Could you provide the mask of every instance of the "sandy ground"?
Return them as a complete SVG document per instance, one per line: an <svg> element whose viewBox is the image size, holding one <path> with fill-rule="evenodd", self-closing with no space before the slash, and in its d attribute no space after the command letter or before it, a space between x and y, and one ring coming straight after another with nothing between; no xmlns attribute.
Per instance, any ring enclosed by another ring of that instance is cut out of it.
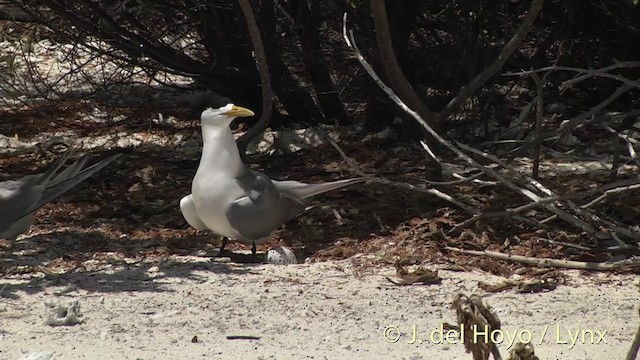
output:
<svg viewBox="0 0 640 360"><path fill-rule="evenodd" d="M453 297L460 292L482 294L485 302L494 308L502 321L505 337L531 335L539 359L624 359L639 324L638 309L640 296L637 276L568 271L569 281L553 291L535 294L517 294L512 290L491 295L477 288L477 281L496 283L504 279L484 273L468 273L440 270L443 281L438 285L396 286L386 279L396 271L392 267L363 268L351 260L294 265L240 264L216 260L207 257L175 256L170 261L154 262L127 261L93 272L79 272L60 275L32 275L14 276L0 280L0 359L19 359L29 353L48 352L56 359L371 359L472 359L454 337L450 343L439 343L438 329L442 322L455 322L455 315L450 306ZM70 326L49 326L44 323L45 302L67 303L78 300L83 315L81 324ZM231 339L227 336L255 336L259 340ZM500 348L504 357L508 354L508 337ZM568 331L580 334L574 346ZM418 340L413 342L414 327Z"/></svg>

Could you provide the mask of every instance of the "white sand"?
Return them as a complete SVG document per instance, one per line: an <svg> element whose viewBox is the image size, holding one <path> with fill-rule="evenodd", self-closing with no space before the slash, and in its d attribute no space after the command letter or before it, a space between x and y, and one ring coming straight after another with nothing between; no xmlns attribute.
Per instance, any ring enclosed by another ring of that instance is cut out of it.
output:
<svg viewBox="0 0 640 360"><path fill-rule="evenodd" d="M7 284L0 297L0 359L18 359L25 354L41 351L53 353L56 359L410 359L472 359L461 344L434 344L429 337L442 322L454 322L455 316L450 307L453 296L459 292L485 294L485 302L496 310L506 331L523 335L531 332L537 355L542 359L623 359L628 350L639 323L638 310L640 296L637 276L570 272L570 281L553 291L539 294L518 294L512 291L490 295L477 288L477 281L498 282L501 278L482 273L439 272L444 281L439 285L397 287L384 278L395 273L393 268L365 269L355 267L348 261L283 266L273 265L254 265L212 262L208 258L175 257L173 261L119 265L100 271L41 277L25 276L0 280L0 287ZM53 327L44 324L44 301L66 302L80 301L84 321L81 325ZM595 330L594 345L589 335L570 349L568 331ZM402 333L397 343L385 342L384 329L395 325ZM260 340L227 340L232 335L258 336ZM410 344L414 324L423 342ZM540 345L540 338L548 324L547 333ZM508 355L505 344L501 349L503 356ZM606 331L603 342L598 335ZM558 338L556 326L560 326L561 332Z"/></svg>

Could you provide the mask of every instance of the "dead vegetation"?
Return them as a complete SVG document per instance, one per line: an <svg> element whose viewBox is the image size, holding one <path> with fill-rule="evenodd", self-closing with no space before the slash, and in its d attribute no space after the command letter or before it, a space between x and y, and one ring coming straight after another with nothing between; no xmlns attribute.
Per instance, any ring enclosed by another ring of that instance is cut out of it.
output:
<svg viewBox="0 0 640 360"><path fill-rule="evenodd" d="M199 28L201 9L183 3L177 11L184 23L143 25L161 17L165 2L149 10L153 16L137 23L140 8L81 1L54 22L52 15L63 12L64 4L56 1L45 2L49 7L19 1L19 7L39 25L11 25L4 28L13 52L5 56L3 98L11 100L2 115L1 129L7 143L17 139L31 139L31 145L7 150L1 164L5 174L25 174L41 168L53 157L32 147L51 136L85 141L88 149L126 149L127 157L95 179L38 212L39 223L27 243L4 244L2 258L6 274L24 266L64 266L60 259L79 255L73 269L97 252L154 257L212 249L217 240L187 228L178 210L176 201L187 192L197 163L197 152L184 153L184 144L198 142L198 125L186 108L176 108L178 94L184 90L167 91L167 87L183 87L195 76L197 86L213 82L218 91L222 82L236 94L245 82L229 82L231 59L248 72L245 75L257 83L270 77L277 97L273 116L305 114L299 111L314 92L324 106L325 113L344 119L344 111L350 118L370 125L370 114L377 101L368 76L375 78L396 109L387 113L386 128L376 134L372 129L334 128L340 139L293 154L254 158L252 165L277 179L305 179L310 181L340 178L356 172L371 177L370 184L328 195L318 203L318 207L289 223L266 245L287 244L313 260L355 257L364 264L440 262L463 269L478 268L507 276L527 272L530 266L574 267L591 270L638 271L638 113L631 101L639 86L632 73L638 68L637 60L613 62L591 69L563 65L563 59L574 65L578 46L549 36L542 24L553 24L557 2L543 0L492 9L509 21L509 31L482 52L486 58L482 68L461 77L436 66L454 78L458 87L426 86L424 77L400 76L415 71L404 62L415 54L400 51L395 60L392 43L403 40L390 35L386 16L397 26L397 20L412 12L411 8L385 8L384 2L372 1L372 9L354 4L321 7L321 14L349 14L349 21L327 20L318 40L299 31L317 19L294 4L273 4L255 10L258 27L288 24L282 39L256 39L255 23L252 31L227 39L209 79L203 81L204 66L211 57L196 39L212 40L212 29ZM429 43L434 51L444 51L452 40L438 32L439 41L424 26L435 23L454 39L458 32L435 17L416 18L407 33L411 50L422 55ZM229 24L218 24L219 34L246 24L240 14L250 15L247 1L242 6L217 3L208 10L218 14L233 14ZM328 64L313 63L307 54L302 65L294 56L312 46L332 46L332 57L342 56L344 62L318 70ZM272 59L278 46L285 50L275 59L275 66L256 70L248 45L259 46L262 40L266 57ZM321 91L328 83L314 82L313 90L286 81L330 73L334 82L326 94ZM129 33L156 36L158 42L145 42L150 56L140 56ZM518 72L512 62L529 65L536 56L545 66ZM441 17L469 5L464 1L442 8ZM182 29L187 43L165 39L175 29ZM480 24L492 19L491 9L477 8ZM26 258L21 252L43 251L40 261ZM113 37L100 38L105 26L116 30ZM336 106L335 89L343 96L353 96ZM391 113L404 119L405 126L394 126ZM262 95L247 96L247 103L262 103ZM231 44L244 41L239 53L231 53ZM315 124L321 117L307 116L300 121ZM357 52L358 41L367 45L364 52ZM350 58L353 50L364 68ZM177 58L185 61L181 66L170 66ZM91 24L84 21L99 16L102 20ZM321 115L323 106L313 107Z"/></svg>

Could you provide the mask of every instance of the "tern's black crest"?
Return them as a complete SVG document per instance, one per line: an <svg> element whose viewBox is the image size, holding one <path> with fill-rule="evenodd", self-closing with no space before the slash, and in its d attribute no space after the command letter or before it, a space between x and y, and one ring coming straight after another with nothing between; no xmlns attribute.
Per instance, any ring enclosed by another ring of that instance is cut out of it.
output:
<svg viewBox="0 0 640 360"><path fill-rule="evenodd" d="M204 95L207 103L207 107L215 108L219 108L227 105L233 102L232 100L216 93L209 93Z"/></svg>
<svg viewBox="0 0 640 360"><path fill-rule="evenodd" d="M209 93L203 94L196 96L191 99L190 104L191 111L193 115L199 117L202 112L208 108L216 109L227 105L234 102L232 100L216 93L211 92Z"/></svg>

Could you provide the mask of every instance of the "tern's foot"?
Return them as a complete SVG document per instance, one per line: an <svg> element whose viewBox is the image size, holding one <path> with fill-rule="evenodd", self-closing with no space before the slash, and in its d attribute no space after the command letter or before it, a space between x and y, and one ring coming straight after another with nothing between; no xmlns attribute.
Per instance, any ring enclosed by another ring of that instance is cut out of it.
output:
<svg viewBox="0 0 640 360"><path fill-rule="evenodd" d="M252 256L252 262L257 262L257 250L255 242L254 243L253 241L251 250Z"/></svg>

